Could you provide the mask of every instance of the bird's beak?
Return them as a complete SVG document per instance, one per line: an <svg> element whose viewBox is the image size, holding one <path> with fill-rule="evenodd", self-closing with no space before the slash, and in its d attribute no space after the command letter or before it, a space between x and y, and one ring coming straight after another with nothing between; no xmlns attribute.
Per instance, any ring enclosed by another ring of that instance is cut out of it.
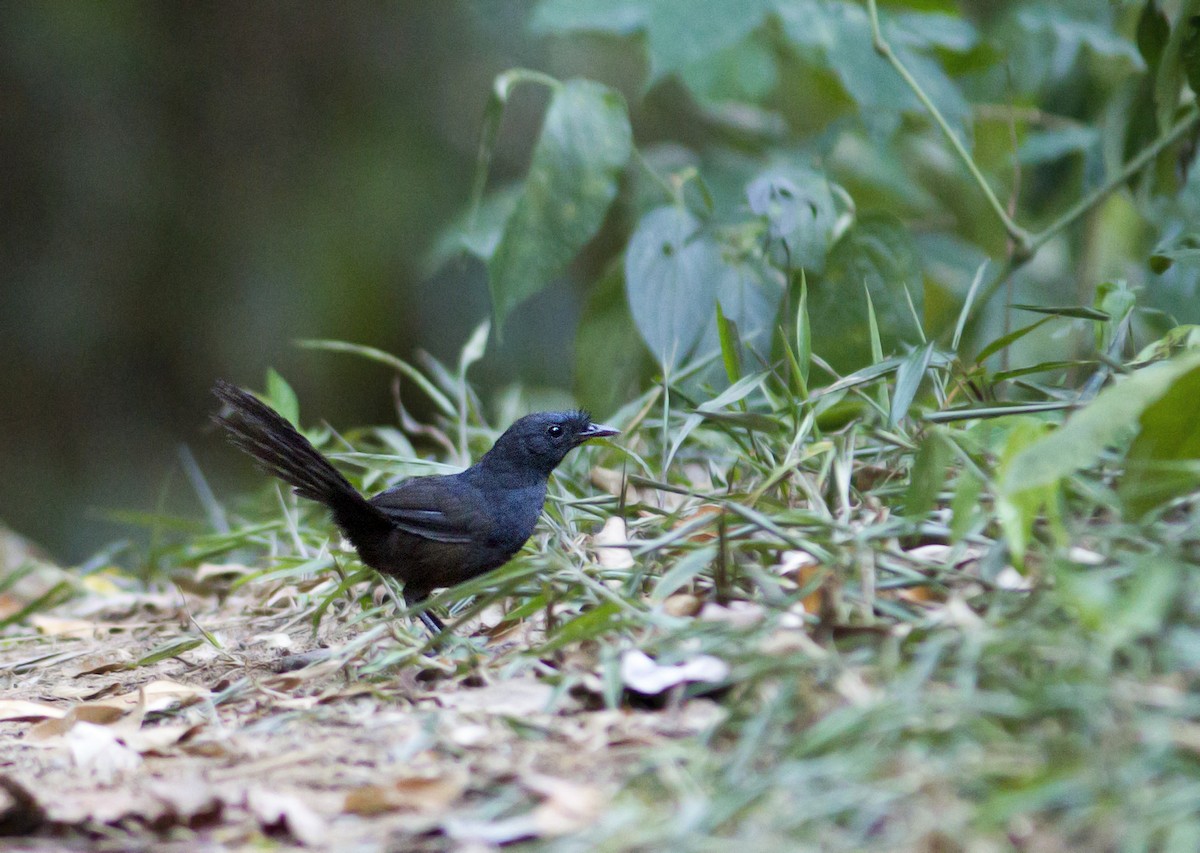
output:
<svg viewBox="0 0 1200 853"><path fill-rule="evenodd" d="M583 442L595 438L617 435L620 431L612 427L601 424L593 423L589 423L578 435L579 442Z"/></svg>

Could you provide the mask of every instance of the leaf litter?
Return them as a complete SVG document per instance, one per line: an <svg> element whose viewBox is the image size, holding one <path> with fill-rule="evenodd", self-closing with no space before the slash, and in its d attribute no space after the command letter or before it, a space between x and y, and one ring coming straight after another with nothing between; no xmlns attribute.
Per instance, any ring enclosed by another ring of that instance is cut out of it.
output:
<svg viewBox="0 0 1200 853"><path fill-rule="evenodd" d="M225 582L247 577L251 569L209 565L184 588L138 593L119 588L92 590L5 632L0 641L0 831L77 844L99 839L132 849L149 845L157 850L232 849L269 843L277 849L392 849L398 838L413 849L489 848L524 839L549 838L580 831L593 822L630 772L631 757L660 740L691 736L714 722L712 713L607 708L595 699L602 681L594 651L559 654L557 669L572 673L573 691L542 678L546 665L518 659L522 647L509 638L490 641L494 658L462 660L461 642L418 654L401 618L354 624L353 606L312 630L310 599L278 583L253 580L236 586ZM729 667L711 655L660 666L638 651L663 684L722 678ZM630 566L628 538L623 524L607 526L596 543L600 565ZM408 650L408 663L364 678L369 660ZM537 613L515 624L524 640L545 637L545 620ZM460 631L492 632L504 613L491 608ZM626 688L648 693L645 671Z"/></svg>

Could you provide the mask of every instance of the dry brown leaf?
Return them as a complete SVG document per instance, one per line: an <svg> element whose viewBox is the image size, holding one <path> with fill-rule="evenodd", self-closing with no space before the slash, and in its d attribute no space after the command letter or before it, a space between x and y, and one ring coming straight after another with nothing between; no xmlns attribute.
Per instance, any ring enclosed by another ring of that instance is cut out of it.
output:
<svg viewBox="0 0 1200 853"><path fill-rule="evenodd" d="M686 617L695 616L701 609L704 602L700 597L687 593L675 593L663 601L663 610L669 615L679 617Z"/></svg>
<svg viewBox="0 0 1200 853"><path fill-rule="evenodd" d="M801 603L806 613L819 616L823 611L832 609L832 605L828 598L829 594L828 585L826 581L827 571L815 556L803 550L792 550L783 553L776 571L782 576L790 580L800 588L808 586L814 579L821 577L819 585L805 596Z"/></svg>
<svg viewBox="0 0 1200 853"><path fill-rule="evenodd" d="M202 726L182 723L141 728L134 731L122 733L119 738L128 746L140 754L154 753L159 754L165 754L182 739L203 728Z"/></svg>
<svg viewBox="0 0 1200 853"><path fill-rule="evenodd" d="M692 524L707 517L711 517L714 522L723 512L721 505L710 503L704 503L689 512L684 514L672 525L672 529L677 529L683 526ZM688 540L694 542L707 542L717 538L718 533L714 526L710 525L694 532L688 536Z"/></svg>
<svg viewBox="0 0 1200 853"><path fill-rule="evenodd" d="M94 726L110 726L125 716L129 708L97 702L77 705L58 718L46 719L30 728L27 736L30 741L44 741L66 735L78 724L86 724Z"/></svg>
<svg viewBox="0 0 1200 853"><path fill-rule="evenodd" d="M624 519L618 516L612 516L606 521L601 530L592 537L592 545L596 552L597 560L602 567L609 569L627 569L636 565L629 548L630 540L628 539L626 525Z"/></svg>
<svg viewBox="0 0 1200 853"><path fill-rule="evenodd" d="M559 836L579 831L591 825L601 814L604 802L602 792L597 788L562 779L533 775L521 780L527 787L544 797L544 801L534 808L531 817L538 834L542 836Z"/></svg>
<svg viewBox="0 0 1200 853"><path fill-rule="evenodd" d="M410 777L397 779L388 784L370 785L360 787L347 792L343 809L349 813L365 816L404 810L442 813L466 791L465 777L445 775L432 777Z"/></svg>
<svg viewBox="0 0 1200 853"><path fill-rule="evenodd" d="M50 719L55 720L60 719L68 713L68 709L45 703L16 699L0 700L0 721L29 721Z"/></svg>
<svg viewBox="0 0 1200 853"><path fill-rule="evenodd" d="M145 712L157 712L178 706L182 707L193 704L209 696L211 692L206 688L165 680L155 680L126 693L106 698L104 704L122 707L128 710L141 706Z"/></svg>

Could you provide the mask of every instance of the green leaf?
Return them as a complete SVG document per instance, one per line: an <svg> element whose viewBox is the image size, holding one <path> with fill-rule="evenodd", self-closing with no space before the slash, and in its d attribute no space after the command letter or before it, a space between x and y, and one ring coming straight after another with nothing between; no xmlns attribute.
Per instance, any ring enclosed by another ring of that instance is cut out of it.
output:
<svg viewBox="0 0 1200 853"><path fill-rule="evenodd" d="M1200 350L1200 325L1188 324L1175 327L1168 331L1166 335L1142 349L1131 363L1136 366L1166 359L1188 350Z"/></svg>
<svg viewBox="0 0 1200 853"><path fill-rule="evenodd" d="M1183 32L1181 39L1179 56L1185 78L1193 93L1200 93L1200 13L1200 5L1194 5L1190 7L1191 14L1186 14L1181 17L1177 25Z"/></svg>
<svg viewBox="0 0 1200 853"><path fill-rule="evenodd" d="M757 364L769 360L772 336L784 290L782 275L761 262L751 260L732 262L721 259L716 285L716 302L724 317L734 328L736 335L732 342L739 357ZM708 326L701 339L697 352L704 354L721 346L715 319Z"/></svg>
<svg viewBox="0 0 1200 853"><path fill-rule="evenodd" d="M571 80L555 88L520 197L488 264L489 284L498 329L515 306L545 287L598 231L617 192L619 178L632 152L632 135L624 99L615 91L590 81Z"/></svg>
<svg viewBox="0 0 1200 853"><path fill-rule="evenodd" d="M1191 353L1176 360L1147 367L1102 392L1086 407L1078 411L1060 428L1024 450L1012 460L1000 485L1003 493L1011 495L1055 483L1073 472L1094 462L1105 449L1114 445L1135 431L1144 411L1168 392L1180 378L1200 366L1200 353ZM1168 417L1160 411L1155 416L1160 420ZM1172 452L1168 446L1162 452Z"/></svg>
<svg viewBox="0 0 1200 853"><path fill-rule="evenodd" d="M477 209L464 211L448 226L443 230L422 263L425 274L430 277L462 252L485 261L493 255L500 241L506 222L510 219L520 197L521 186L512 186L494 192L483 198Z"/></svg>
<svg viewBox="0 0 1200 853"><path fill-rule="evenodd" d="M758 175L747 185L746 196L751 211L767 220L773 263L789 269L798 268L816 273L824 269L838 214L830 181L819 172L798 168L772 168Z"/></svg>
<svg viewBox="0 0 1200 853"><path fill-rule="evenodd" d="M651 67L651 83L666 75L709 60L713 55L739 42L762 22L763 18L775 6L775 0L722 0L716 3L706 3L699 14L695 0L648 0L646 21L647 41Z"/></svg>
<svg viewBox="0 0 1200 853"><path fill-rule="evenodd" d="M931 342L915 350L902 360L897 370L895 389L891 405L889 424L894 427L906 416L929 366L932 358L935 343Z"/></svg>
<svg viewBox="0 0 1200 853"><path fill-rule="evenodd" d="M951 448L943 435L935 429L927 435L918 450L914 459L904 503L904 515L910 519L918 521L923 519L935 503L938 493L944 485L951 456Z"/></svg>
<svg viewBox="0 0 1200 853"><path fill-rule="evenodd" d="M1056 318L1054 314L1043 318L1033 323L1015 330L993 341L983 348L975 358L976 364L981 364L992 355L1001 351L1016 341Z"/></svg>
<svg viewBox="0 0 1200 853"><path fill-rule="evenodd" d="M1119 485L1118 494L1129 514L1135 517L1142 517L1162 504L1195 488L1200 482L1200 410L1197 405L1200 395L1200 361L1198 366L1175 379L1163 395L1144 409L1139 420L1140 430L1126 456L1126 472Z"/></svg>
<svg viewBox="0 0 1200 853"><path fill-rule="evenodd" d="M722 310L720 300L716 306L716 322L723 362L727 377L732 384L739 379L741 374L740 361L740 355L737 343L737 330L736 325L725 317Z"/></svg>
<svg viewBox="0 0 1200 853"><path fill-rule="evenodd" d="M1170 36L1170 25L1166 16L1159 7L1158 0L1147 0L1138 21L1136 32L1136 43L1139 51L1151 73L1156 70Z"/></svg>
<svg viewBox="0 0 1200 853"><path fill-rule="evenodd" d="M960 542L970 531L976 520L982 513L979 499L984 483L972 469L963 469L957 479L954 493L950 506L952 520L950 536L952 542Z"/></svg>
<svg viewBox="0 0 1200 853"><path fill-rule="evenodd" d="M1027 304L1013 304L1011 308L1058 317L1090 320L1104 322L1111 319L1111 315L1095 308L1084 306L1043 306Z"/></svg>
<svg viewBox="0 0 1200 853"><path fill-rule="evenodd" d="M1059 433L1046 434L1048 426L1045 422L1029 416L1018 416L1007 422L1009 429L999 456L998 472L1002 485L997 494L996 512L1005 534L1012 557L1017 565L1022 565L1033 526L1042 508L1054 505L1058 497L1058 477L1032 482L1026 475L1028 464L1025 459ZM1016 484L1021 486L1005 488L1003 483Z"/></svg>
<svg viewBox="0 0 1200 853"><path fill-rule="evenodd" d="M626 293L635 324L659 364L669 369L680 363L692 350L714 315L718 281L723 271L719 247L700 231L700 222L683 208L671 206L653 210L642 218L627 247L625 258Z"/></svg>
<svg viewBox="0 0 1200 853"><path fill-rule="evenodd" d="M808 295L807 276L801 269L800 292L797 309L796 326L796 350L795 354L800 378L805 387L806 393L812 357L812 335L808 307Z"/></svg>
<svg viewBox="0 0 1200 853"><path fill-rule="evenodd" d="M540 648L539 653L543 654L574 643L597 638L619 626L622 621L622 609L615 601L607 600L602 603L563 624Z"/></svg>
<svg viewBox="0 0 1200 853"><path fill-rule="evenodd" d="M272 407L295 427L299 428L299 406L298 399L294 391L282 376L273 369L268 369L267 374L267 396Z"/></svg>
<svg viewBox="0 0 1200 853"><path fill-rule="evenodd" d="M1182 53L1185 38L1192 34L1192 27L1186 24L1200 11L1200 0L1184 0L1161 56L1154 86L1154 98L1158 125L1160 130L1164 130L1173 124L1175 114L1180 102L1180 90L1185 76Z"/></svg>
<svg viewBox="0 0 1200 853"><path fill-rule="evenodd" d="M860 113L869 118L900 112L925 114L925 108L893 67L875 51L865 4L824 2L820 0L790 0L777 4L777 12L782 21L785 35L814 67L831 69L850 98L858 105ZM962 138L971 110L959 87L947 74L937 59L918 50L924 46L911 36L921 15L906 15L902 26L885 17L882 21L883 31L898 58Z"/></svg>

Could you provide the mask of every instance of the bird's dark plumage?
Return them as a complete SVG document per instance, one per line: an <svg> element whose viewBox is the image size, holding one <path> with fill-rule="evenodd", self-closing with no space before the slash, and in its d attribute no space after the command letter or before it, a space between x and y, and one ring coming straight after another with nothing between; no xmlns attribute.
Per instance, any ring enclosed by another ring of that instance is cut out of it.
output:
<svg viewBox="0 0 1200 853"><path fill-rule="evenodd" d="M411 478L367 500L322 455L279 414L252 395L222 380L212 389L226 409L214 418L234 444L255 458L263 469L290 484L298 495L325 504L366 565L403 581L406 600L411 604L425 599L433 588L454 585L501 566L517 553L533 532L545 499L548 477L569 451L590 439L617 434L617 430L593 422L585 411L535 413L517 420L475 465L456 475ZM421 618L432 630L441 630L441 622L425 611Z"/></svg>

